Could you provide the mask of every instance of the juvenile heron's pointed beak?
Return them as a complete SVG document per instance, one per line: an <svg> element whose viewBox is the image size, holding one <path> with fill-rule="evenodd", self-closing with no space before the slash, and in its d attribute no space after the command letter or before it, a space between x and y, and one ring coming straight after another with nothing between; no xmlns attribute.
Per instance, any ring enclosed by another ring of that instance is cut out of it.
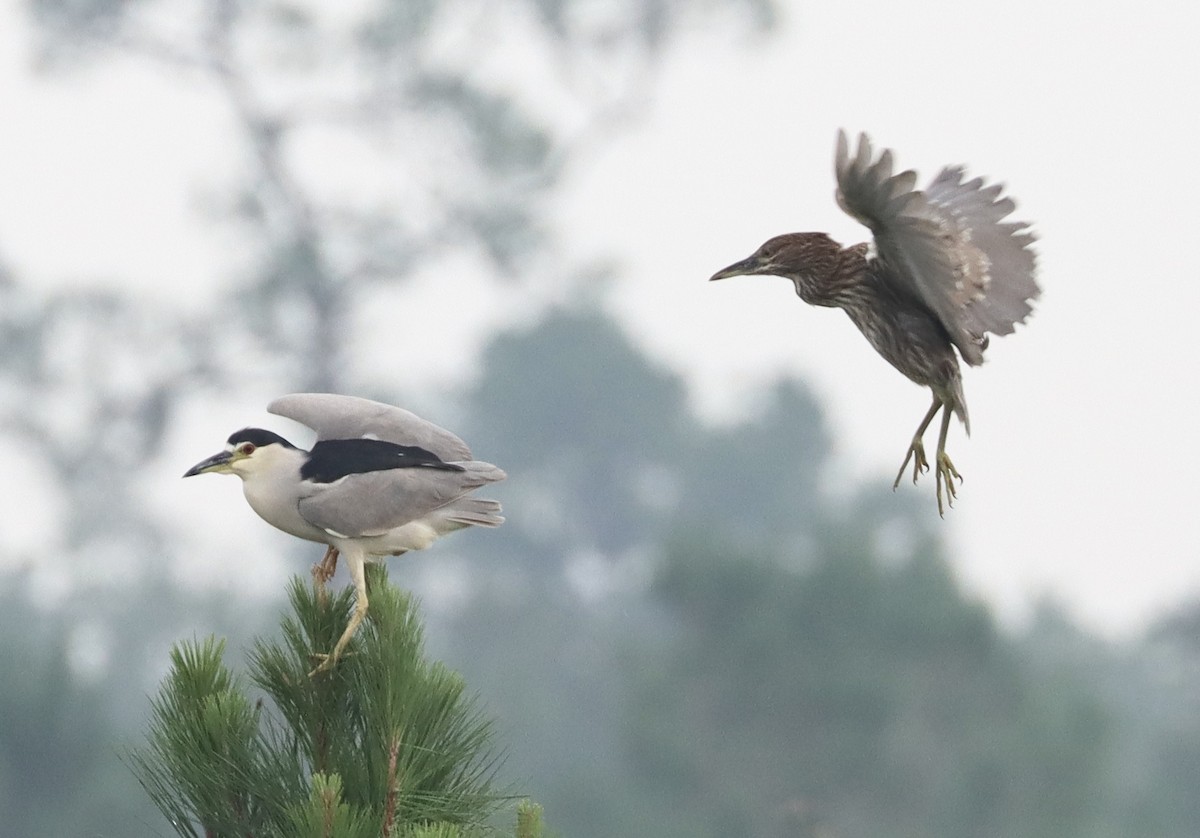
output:
<svg viewBox="0 0 1200 838"><path fill-rule="evenodd" d="M748 275L760 273L763 266L759 259L755 256L752 256L728 266L720 270L710 277L709 281L713 281L736 276Z"/></svg>
<svg viewBox="0 0 1200 838"><path fill-rule="evenodd" d="M190 468L183 476L184 478L210 472L221 473L230 473L229 463L233 457L233 452L226 450L205 459Z"/></svg>

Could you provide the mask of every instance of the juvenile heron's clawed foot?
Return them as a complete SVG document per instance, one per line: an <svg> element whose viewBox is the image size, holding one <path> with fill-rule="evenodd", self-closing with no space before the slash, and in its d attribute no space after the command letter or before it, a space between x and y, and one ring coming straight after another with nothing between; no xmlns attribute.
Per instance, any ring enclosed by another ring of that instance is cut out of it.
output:
<svg viewBox="0 0 1200 838"><path fill-rule="evenodd" d="M920 475L928 471L929 465L926 458L921 437L915 437L899 470L893 485L893 491L897 488L911 459L913 462L913 483L916 484Z"/></svg>
<svg viewBox="0 0 1200 838"><path fill-rule="evenodd" d="M936 494L939 516L943 517L947 505L952 507L957 495L955 480L961 483L962 479L945 451L946 442L949 426L954 409L945 402L935 393L933 401L914 435L911 445L893 485L894 491L898 486L911 459L913 463L913 483L917 483L919 476L930 468L924 452L923 435L938 412L944 410L941 422L936 453Z"/></svg>
<svg viewBox="0 0 1200 838"><path fill-rule="evenodd" d="M943 496L943 484L945 485L946 495L946 502L951 508L957 496L957 490L955 484L955 480L961 483L963 478L955 468L949 456L942 450L937 456L936 485L936 492L939 516L944 517Z"/></svg>

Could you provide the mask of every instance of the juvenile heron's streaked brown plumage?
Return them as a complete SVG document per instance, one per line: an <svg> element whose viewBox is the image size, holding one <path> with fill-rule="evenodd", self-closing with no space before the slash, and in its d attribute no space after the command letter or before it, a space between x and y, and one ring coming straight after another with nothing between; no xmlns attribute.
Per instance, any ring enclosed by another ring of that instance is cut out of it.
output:
<svg viewBox="0 0 1200 838"><path fill-rule="evenodd" d="M914 482L928 467L921 438L935 416L943 409L936 459L936 491L939 513L944 512L942 486L951 505L957 494L953 479L962 479L944 450L951 413L958 416L970 434L970 423L962 388L959 356L970 365L981 365L989 334L1007 335L1029 315L1040 292L1035 280L1034 236L1025 223L1003 221L1016 208L1011 198L1000 198L1000 185L985 186L980 178L964 182L962 167L945 167L925 191L915 190L916 174L910 170L893 175L892 153L887 149L875 160L867 135L860 135L857 151L852 158L845 132L839 132L835 162L838 204L872 231L875 251L866 243L843 247L824 233L790 233L770 238L752 256L718 271L711 279L754 274L778 275L792 280L801 299L812 305L842 308L878 352L909 379L932 390L934 400L914 436L893 487L898 485L911 459Z"/></svg>

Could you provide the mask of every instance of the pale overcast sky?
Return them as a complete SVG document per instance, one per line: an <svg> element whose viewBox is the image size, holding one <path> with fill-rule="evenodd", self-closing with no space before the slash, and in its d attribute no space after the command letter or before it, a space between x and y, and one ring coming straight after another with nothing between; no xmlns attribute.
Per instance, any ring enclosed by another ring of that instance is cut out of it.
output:
<svg viewBox="0 0 1200 838"><path fill-rule="evenodd" d="M965 374L975 436L952 429L949 450L966 481L944 525L963 580L1010 616L1020 616L1035 597L1051 594L1091 627L1117 635L1137 628L1162 609L1200 593L1199 386L1193 347L1200 283L1194 251L1200 178L1194 163L1200 95L1200 10L1188 2L984 4L845 0L787 5L783 31L761 41L713 27L695 30L674 49L648 94L652 107L638 124L574 165L555 203L561 234L575 257L615 257L624 274L608 303L643 347L687 376L702 410L717 421L743 411L761 384L786 371L801 374L816 386L837 429L835 492L852 478L889 484L929 397L878 358L842 313L803 306L785 279L745 278L708 286L705 278L781 231L822 230L849 244L866 235L833 202L832 155L836 128L867 131L927 181L943 163L966 163L972 173L1002 180L1038 233L1043 298L1028 325L992 343L988 363ZM115 62L87 75L36 78L20 3L0 2L0 137L0 254L26 282L61 283L120 277L153 295L188 291L187 304L205 304L224 235L197 215L206 190L219 194L227 167L227 124L220 100L136 62ZM464 320L464 353L435 374L466 376L483 327L520 312L503 290L481 289ZM196 443L199 456L237 425L268 421L260 410ZM931 475L918 487L903 483L900 492L919 492L936 518ZM440 293L441 282L414 286L414 301ZM171 265L174 291L162 288L162 266Z"/></svg>

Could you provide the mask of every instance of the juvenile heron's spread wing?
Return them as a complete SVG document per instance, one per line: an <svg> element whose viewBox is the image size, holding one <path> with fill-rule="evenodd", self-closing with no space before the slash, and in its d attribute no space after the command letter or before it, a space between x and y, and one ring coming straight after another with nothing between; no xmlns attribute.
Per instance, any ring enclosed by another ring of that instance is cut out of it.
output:
<svg viewBox="0 0 1200 838"><path fill-rule="evenodd" d="M1033 310L1030 302L1041 294L1035 279L1035 256L1031 247L1036 238L1025 223L1002 221L1016 209L1011 198L1000 198L1002 187L998 184L984 187L981 177L964 182L964 170L961 166L945 167L924 192L925 196L953 230L956 240L963 241L968 254L973 248L972 274L983 276L982 292L967 301L965 315L968 330L974 333L1011 334L1016 323L1023 322Z"/></svg>
<svg viewBox="0 0 1200 838"><path fill-rule="evenodd" d="M306 482L298 506L301 516L315 526L338 537L351 538L381 536L405 524L423 519L482 485L504 479L504 471L485 462L462 462L454 469L419 467L396 468L349 475L329 483Z"/></svg>
<svg viewBox="0 0 1200 838"><path fill-rule="evenodd" d="M1040 294L1034 278L1033 234L1020 222L1002 222L1015 208L1011 200L999 197L1001 186L984 187L981 178L962 183L962 168L945 168L925 192L915 189L916 175L912 170L893 175L892 152L885 150L876 160L866 134L860 135L856 154L851 157L847 136L839 131L835 164L838 204L872 231L879 260L899 287L926 305L937 317L967 364L982 364L986 333L1007 334L1032 311L1029 302Z"/></svg>
<svg viewBox="0 0 1200 838"><path fill-rule="evenodd" d="M287 395L274 400L267 407L269 412L295 420L315 431L319 440L372 437L402 445L421 447L448 462L472 460L472 454L466 443L454 434L402 408L362 398L330 394L302 393Z"/></svg>

